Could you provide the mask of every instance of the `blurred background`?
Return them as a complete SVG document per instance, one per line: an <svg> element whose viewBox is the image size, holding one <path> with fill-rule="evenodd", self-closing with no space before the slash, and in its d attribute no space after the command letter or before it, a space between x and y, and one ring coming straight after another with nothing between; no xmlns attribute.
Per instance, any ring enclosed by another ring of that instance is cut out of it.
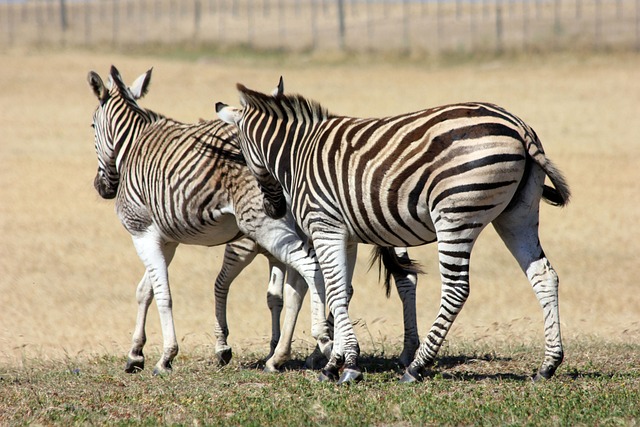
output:
<svg viewBox="0 0 640 427"><path fill-rule="evenodd" d="M505 50L594 49L619 48L640 50L640 8L638 0L86 0L2 0L0 4L1 31L0 42L4 47L18 44L72 46L98 46L123 47L185 43L223 47L242 46L248 49L263 49L293 51L329 51L338 49L361 52L400 52L412 55L447 53L500 52Z"/></svg>

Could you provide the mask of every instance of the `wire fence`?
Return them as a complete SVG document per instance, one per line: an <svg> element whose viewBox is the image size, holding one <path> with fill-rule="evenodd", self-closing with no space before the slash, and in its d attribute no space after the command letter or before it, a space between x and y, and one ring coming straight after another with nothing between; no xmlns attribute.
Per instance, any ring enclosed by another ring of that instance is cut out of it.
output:
<svg viewBox="0 0 640 427"><path fill-rule="evenodd" d="M23 45L101 46L106 44L115 47L193 43L224 47L243 46L256 49L309 50L339 50L377 52L427 53L554 49L595 49L616 48L640 50L640 0L271 0L4 0L0 0L0 47Z"/></svg>

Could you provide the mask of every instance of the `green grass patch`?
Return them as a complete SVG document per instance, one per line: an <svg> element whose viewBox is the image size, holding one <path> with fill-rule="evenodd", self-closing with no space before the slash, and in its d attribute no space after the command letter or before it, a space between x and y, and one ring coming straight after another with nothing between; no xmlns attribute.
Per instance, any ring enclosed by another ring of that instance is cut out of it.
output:
<svg viewBox="0 0 640 427"><path fill-rule="evenodd" d="M134 375L123 373L124 357L105 356L57 361L25 360L22 367L0 368L0 424L23 425L31 424L206 425L485 425L637 425L640 418L640 370L637 364L640 354L640 345L607 343L586 341L567 345L567 358L552 380L535 384L530 379L542 356L538 345L512 347L504 344L495 348L467 343L445 348L428 378L420 384L399 384L397 380L401 372L393 357L362 354L362 366L366 373L364 382L345 386L317 382L317 372L302 369L303 355L298 355L280 375L262 373L258 356L244 355L233 360L229 366L220 369L211 363L212 354L180 354L170 376L154 377L149 369ZM150 363L159 355L149 354Z"/></svg>

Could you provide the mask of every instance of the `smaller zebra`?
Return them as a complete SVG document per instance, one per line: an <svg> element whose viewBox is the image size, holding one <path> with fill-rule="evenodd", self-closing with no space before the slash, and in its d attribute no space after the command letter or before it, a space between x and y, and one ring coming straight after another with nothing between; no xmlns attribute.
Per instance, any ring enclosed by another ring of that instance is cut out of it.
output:
<svg viewBox="0 0 640 427"><path fill-rule="evenodd" d="M317 338L323 355L330 355L331 342L324 307L324 288L316 288L322 281L313 250L297 233L291 215L275 221L264 214L262 196L255 179L248 170L237 145L234 128L219 121L184 124L139 106L136 102L148 92L152 70L142 75L128 88L117 69L112 66L107 86L96 72L89 72L88 82L100 102L92 118L99 166L93 185L103 198L116 200L116 211L124 226L130 233L137 251L147 270L137 287L138 313L131 346L125 371L134 372L144 368L145 323L149 306L155 296L162 325L165 351L153 370L157 373L169 372L178 349L173 322L168 275L168 267L179 243L210 246L226 244L222 267L215 283L215 317L216 355L220 363L227 364L232 355L227 339L226 303L230 284L259 253L268 257L271 271L267 299L272 315L271 349L266 365L267 370L277 370L290 356L293 332L300 307L308 286L312 291L312 335ZM405 309L405 347L400 359L405 365L409 363L418 345L415 311L415 274L401 274L390 262L406 263L406 251L397 248L396 252L383 252L379 256L391 268ZM281 332L280 323L285 275L285 320Z"/></svg>
<svg viewBox="0 0 640 427"><path fill-rule="evenodd" d="M164 341L164 352L154 369L155 374L169 372L178 349L172 312L172 303L168 279L168 267L179 243L209 246L227 244L222 268L215 285L216 307L216 353L223 364L232 356L227 344L226 297L231 280L259 253L268 254L272 271L268 298L275 318L279 319L277 286L281 288L286 264L292 267L285 291L289 294L300 294L299 298L286 298L284 332L279 345L272 349L269 366L277 367L289 358L291 340L300 304L308 286L311 290L312 318L312 335L317 339L324 355L329 355L332 342L324 308L324 289L317 287L322 281L313 249L298 234L290 216L275 221L264 214L260 190L247 168L237 145L234 129L220 121L184 124L138 106L137 101L147 93L151 76L151 70L137 78L131 87L127 87L116 68L112 66L107 86L95 71L88 74L88 82L100 102L93 116L95 146L99 164L94 185L99 194L106 199L115 199L117 215L131 236L138 255L145 265L146 271L137 288L138 312L131 348L125 370L131 372L144 368L145 321L150 302L155 298L159 313Z"/></svg>

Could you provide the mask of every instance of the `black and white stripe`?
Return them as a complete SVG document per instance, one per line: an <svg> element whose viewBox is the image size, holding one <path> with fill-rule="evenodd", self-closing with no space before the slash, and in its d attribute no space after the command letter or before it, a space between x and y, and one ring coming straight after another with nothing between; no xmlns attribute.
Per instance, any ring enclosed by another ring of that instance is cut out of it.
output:
<svg viewBox="0 0 640 427"><path fill-rule="evenodd" d="M335 378L341 366L345 368L340 381L359 380L362 376L357 366L358 346L347 311L349 278L345 273L347 253L353 245L364 242L382 246L415 246L438 241L442 294L439 313L403 379L409 381L420 378L422 370L433 361L446 335L469 295L469 261L474 243L485 226L492 223L528 277L544 310L546 351L538 377L550 377L563 359L557 299L558 278L543 253L538 237L539 200L543 197L555 205L567 204L570 193L563 177L547 158L534 131L521 120L498 106L485 103L454 104L381 119L345 117L331 114L319 104L298 95L288 96L279 91L271 96L238 85L242 109L217 104L218 113L224 121L237 125L241 147L250 168L270 197L264 201L279 205L278 195L284 193L291 199L291 209L300 228L312 239L324 276L328 303L335 318L334 352L323 372L326 378ZM551 180L553 187L544 185L545 175Z"/></svg>
<svg viewBox="0 0 640 427"><path fill-rule="evenodd" d="M159 373L171 370L171 363L178 351L173 320L167 268L179 243L210 246L227 244L223 264L215 284L216 310L216 352L221 363L228 362L232 350L227 344L226 299L231 281L261 252L270 260L271 272L267 299L274 320L271 357L267 365L275 369L289 358L291 340L299 308L308 286L312 289L313 333L328 354L331 343L325 315L323 288L316 289L316 283L323 284L313 250L298 234L291 216L276 220L266 216L262 207L262 195L255 179L248 170L237 144L235 130L221 121L184 124L140 107L136 101L147 93L152 70L139 77L130 88L125 85L117 69L112 67L107 86L95 72L89 73L88 81L100 103L92 118L99 165L94 184L97 191L104 198L115 198L117 215L131 235L137 251L147 270L137 289L138 314L126 371L132 372L144 368L145 321L150 302L155 298L159 311L164 341L164 353L154 369ZM286 292L300 295L286 302L284 329L278 348L274 344L280 337L280 321L285 265L293 268L288 274Z"/></svg>
<svg viewBox="0 0 640 427"><path fill-rule="evenodd" d="M115 198L117 215L131 235L137 251L147 270L137 289L138 315L126 370L131 372L144 367L145 322L149 306L154 296L159 310L164 342L164 354L154 369L158 372L168 371L178 350L173 321L167 268L179 243L209 246L226 244L223 264L215 283L216 319L214 330L216 338L216 353L220 363L228 363L232 351L227 342L226 300L231 282L260 252L268 257L271 271L267 299L272 315L271 353L266 365L268 370L275 370L290 357L292 336L298 313L307 288L311 289L312 315L313 319L312 334L319 341L321 352L329 356L332 343L325 315L325 300L322 279L313 250L297 232L291 215L275 220L265 214L259 185L249 171L237 144L236 130L221 121L205 121L195 124L185 124L140 107L136 101L147 93L152 70L140 76L130 88L125 85L118 71L112 67L107 86L95 72L89 73L88 81L100 103L92 117L99 167L93 184L103 198ZM396 284L412 324L405 325L405 353L413 355L417 347L417 330L415 324L415 276L395 274ZM280 332L280 316L283 306L283 285L286 293L284 329Z"/></svg>

